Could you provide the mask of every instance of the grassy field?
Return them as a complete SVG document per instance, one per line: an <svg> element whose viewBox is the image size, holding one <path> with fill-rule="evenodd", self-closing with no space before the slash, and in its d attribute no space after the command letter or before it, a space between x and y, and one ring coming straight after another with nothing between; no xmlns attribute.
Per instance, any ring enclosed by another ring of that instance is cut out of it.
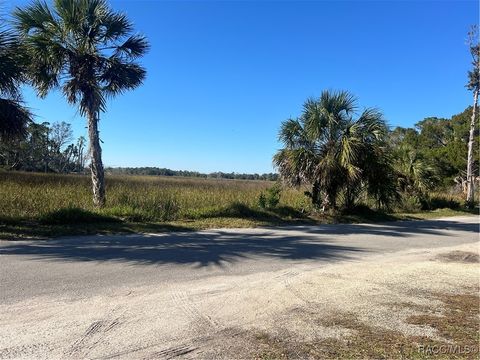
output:
<svg viewBox="0 0 480 360"><path fill-rule="evenodd" d="M407 214L383 214L367 211L363 213L338 216L316 215L302 189L282 189L279 204L272 209L265 209L259 206L259 196L268 188L274 185L274 182L260 181L144 176L110 176L106 178L107 196L107 206L99 211L93 207L89 176L79 175L39 174L15 172L0 172L0 234L6 237L102 232L185 230L218 227L238 227L292 223L339 222L393 220L401 218L421 218L455 214L459 211L445 209L421 213L414 216Z"/></svg>

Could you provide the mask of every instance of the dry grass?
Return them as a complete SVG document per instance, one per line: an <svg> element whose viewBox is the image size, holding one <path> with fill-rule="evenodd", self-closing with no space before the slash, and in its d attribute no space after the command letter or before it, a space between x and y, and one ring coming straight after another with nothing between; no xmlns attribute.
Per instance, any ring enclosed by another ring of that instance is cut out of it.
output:
<svg viewBox="0 0 480 360"><path fill-rule="evenodd" d="M264 332L257 333L255 337L258 351L253 358L265 360L270 359L350 359L354 358L371 359L477 359L479 354L479 302L480 298L478 294L439 294L434 297L443 302L445 311L439 315L428 314L411 316L407 321L412 324L433 327L438 333L440 339L432 339L427 337L407 336L399 332L372 327L357 320L353 314L338 314L322 320L321 326L340 327L351 330L353 335L341 339L331 338L324 339L314 343L303 342L295 339L273 337ZM406 303L402 306L411 306Z"/></svg>
<svg viewBox="0 0 480 360"><path fill-rule="evenodd" d="M437 256L437 259L444 262L448 262L469 263L480 263L480 255L477 253L462 251L453 251L448 253Z"/></svg>
<svg viewBox="0 0 480 360"><path fill-rule="evenodd" d="M198 219L227 210L234 204L241 204L251 208L257 207L259 194L274 183L266 181L257 181L168 177L145 176L110 176L106 178L107 198L107 206L102 212L106 215L111 215L133 220L146 221L161 221L183 219ZM66 208L77 208L93 211L89 176L75 175L41 174L0 172L0 217L11 218L35 219ZM283 191L280 205L300 210L308 208L308 202L301 191L292 189Z"/></svg>
<svg viewBox="0 0 480 360"><path fill-rule="evenodd" d="M0 171L0 233L3 238L14 238L20 236L52 236L56 235L146 231L195 230L216 227L247 227L293 223L375 222L402 219L417 219L462 214L456 210L444 209L416 214L387 214L370 210L364 206L354 213L332 215L315 213L309 199L304 194L304 189L282 189L280 202L276 208L267 210L259 207L259 195L275 183L266 181L191 178L148 176L110 176L106 177L107 197L107 206L99 211L93 207L89 176L29 173Z"/></svg>

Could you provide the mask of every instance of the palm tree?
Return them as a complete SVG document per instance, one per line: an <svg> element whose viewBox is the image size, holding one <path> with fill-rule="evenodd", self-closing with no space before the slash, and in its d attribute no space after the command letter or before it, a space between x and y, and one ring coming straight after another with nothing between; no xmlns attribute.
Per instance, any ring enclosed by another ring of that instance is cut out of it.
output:
<svg viewBox="0 0 480 360"><path fill-rule="evenodd" d="M410 195L425 195L428 191L434 188L438 180L433 167L423 159L415 149L410 146L402 145L395 152L394 167L397 174L397 178L399 190Z"/></svg>
<svg viewBox="0 0 480 360"><path fill-rule="evenodd" d="M50 90L60 88L68 102L78 106L80 114L87 118L91 161L90 167L93 186L93 197L95 205L100 207L105 204L105 186L98 125L100 113L106 111L106 99L138 87L143 81L147 72L135 61L148 51L148 43L145 37L133 34L133 27L125 15L113 11L104 0L54 0L52 9L46 3L37 0L25 8L17 8L14 13L16 27L22 36L29 56L33 59L30 70L32 82L40 97L45 97Z"/></svg>
<svg viewBox="0 0 480 360"><path fill-rule="evenodd" d="M25 74L24 59L21 47L18 39L11 30L3 28L0 31L0 140L6 140L25 135L27 124L32 121L32 115L22 104L22 99L19 90L20 85L25 79Z"/></svg>
<svg viewBox="0 0 480 360"><path fill-rule="evenodd" d="M387 127L382 115L377 109L367 108L354 120L357 104L355 97L346 91L335 92L323 91L319 99L310 99L305 102L301 116L296 119L288 119L282 123L278 139L284 144L284 148L278 151L274 158L274 164L278 169L282 178L291 185L296 186L303 184L311 186L310 196L313 204L324 209L337 207L337 198L342 194L345 208L351 208L361 192L365 191L375 197L379 204L387 205L395 193L392 167L389 165L387 148L385 142Z"/></svg>

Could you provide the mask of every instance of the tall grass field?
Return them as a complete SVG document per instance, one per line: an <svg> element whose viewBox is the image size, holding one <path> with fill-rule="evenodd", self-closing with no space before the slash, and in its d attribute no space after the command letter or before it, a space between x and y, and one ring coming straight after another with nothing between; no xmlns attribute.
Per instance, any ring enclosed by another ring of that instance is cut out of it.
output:
<svg viewBox="0 0 480 360"><path fill-rule="evenodd" d="M6 219L11 218L32 220L47 217L62 210L76 208L133 221L169 221L183 219L197 219L222 215L242 208L254 210L258 207L258 200L261 193L275 184L267 181L214 179L150 176L106 176L107 206L99 211L93 208L90 177L86 175L69 175L13 172L0 172L0 217ZM288 189L282 191L278 208L287 207L303 213L310 210L310 204L302 190Z"/></svg>
<svg viewBox="0 0 480 360"><path fill-rule="evenodd" d="M267 225L289 222L331 222L333 218L316 213L310 204L310 200L304 193L305 189L282 188L278 203L271 207L261 206L269 189L275 186L274 182L264 181L191 178L152 176L122 176L114 175L106 177L107 203L105 208L97 209L93 206L90 177L86 175L67 175L0 171L0 235L22 235L84 233L108 231L149 231L164 230L157 227L141 227L147 224L174 224L176 229L193 229L213 227L227 227ZM458 208L459 198L452 195L436 194L437 207ZM386 220L399 218L384 214L379 218L367 218L364 213L339 219L341 221ZM416 204L407 204L407 213L420 212ZM450 210L445 215L453 214Z"/></svg>

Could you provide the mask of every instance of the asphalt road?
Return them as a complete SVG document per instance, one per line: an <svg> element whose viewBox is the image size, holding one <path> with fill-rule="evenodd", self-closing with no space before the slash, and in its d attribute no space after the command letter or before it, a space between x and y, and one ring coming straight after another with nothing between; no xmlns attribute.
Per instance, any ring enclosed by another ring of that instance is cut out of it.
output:
<svg viewBox="0 0 480 360"><path fill-rule="evenodd" d="M227 229L183 233L105 236L67 237L42 241L0 241L0 303L5 304L45 295L75 298L84 298L120 287L130 287L190 281L221 275L241 275L286 269L293 266L316 267L333 262L355 260L371 255L411 249L444 247L479 241L479 218L474 216L425 221L407 221L373 224L303 226L283 228Z"/></svg>

